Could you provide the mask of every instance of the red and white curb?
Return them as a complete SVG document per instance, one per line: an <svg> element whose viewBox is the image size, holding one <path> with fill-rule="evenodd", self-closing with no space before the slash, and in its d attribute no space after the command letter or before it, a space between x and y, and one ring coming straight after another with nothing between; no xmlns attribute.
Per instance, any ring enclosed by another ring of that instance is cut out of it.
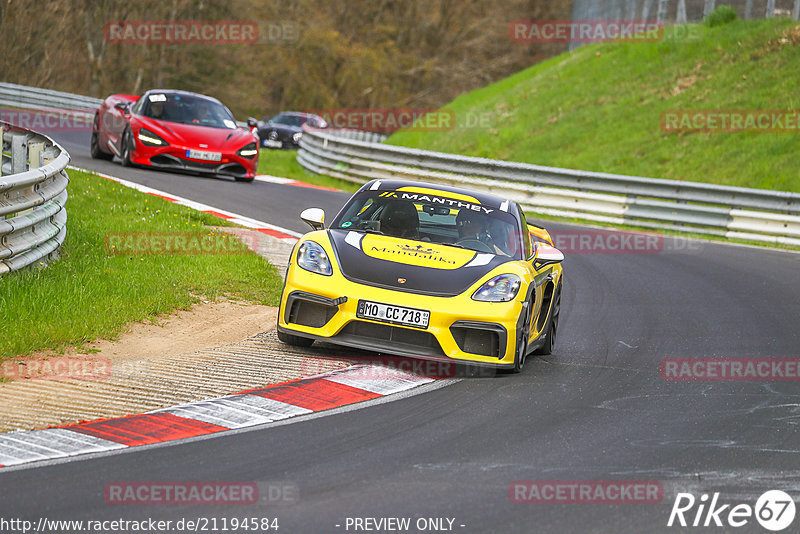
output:
<svg viewBox="0 0 800 534"><path fill-rule="evenodd" d="M282 177L267 175L257 175L255 178L256 181L301 187L336 192L342 192L342 190L334 188L318 185Z"/></svg>
<svg viewBox="0 0 800 534"><path fill-rule="evenodd" d="M131 188L149 195L156 196L168 201L194 209L229 221L279 239L285 239L295 241L302 235L297 232L225 210L214 207L139 184L102 173L93 170L70 166L71 169L94 174L101 177L118 183L123 186Z"/></svg>
<svg viewBox="0 0 800 534"><path fill-rule="evenodd" d="M237 429L246 428L389 396L435 381L433 378L378 365L362 364L308 378L271 385L219 398L195 402L138 415L83 423L72 426L31 431L18 431L0 435L0 467L16 466L22 464L173 441Z"/></svg>

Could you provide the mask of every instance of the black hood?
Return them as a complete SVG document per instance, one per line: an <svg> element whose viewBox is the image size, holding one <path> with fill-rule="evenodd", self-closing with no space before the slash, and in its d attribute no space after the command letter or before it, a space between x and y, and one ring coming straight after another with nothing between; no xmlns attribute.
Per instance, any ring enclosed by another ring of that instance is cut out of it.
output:
<svg viewBox="0 0 800 534"><path fill-rule="evenodd" d="M428 242L403 239L332 228L328 233L343 274L348 279L362 284L408 292L440 296L453 296L461 294L482 277L499 265L508 262L509 258Z"/></svg>

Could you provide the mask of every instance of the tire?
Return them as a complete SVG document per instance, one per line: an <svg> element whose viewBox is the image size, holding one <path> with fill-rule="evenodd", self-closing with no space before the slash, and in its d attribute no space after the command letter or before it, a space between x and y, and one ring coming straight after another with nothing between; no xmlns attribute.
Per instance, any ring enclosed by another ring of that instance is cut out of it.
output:
<svg viewBox="0 0 800 534"><path fill-rule="evenodd" d="M98 140L99 136L99 131L96 129L99 123L99 116L95 116L95 126L92 131L90 145L90 154L93 159L106 160L113 160L113 154L104 152L100 149Z"/></svg>
<svg viewBox="0 0 800 534"><path fill-rule="evenodd" d="M561 286L559 286L557 290L557 294L552 306L553 306L547 330L544 344L533 353L536 355L550 355L553 351L557 340L557 336L560 310Z"/></svg>
<svg viewBox="0 0 800 534"><path fill-rule="evenodd" d="M527 354L527 350L530 333L530 327L533 304L532 302L528 302L527 310L525 313L525 318L516 340L514 365L512 371L514 373L520 373L523 369Z"/></svg>
<svg viewBox="0 0 800 534"><path fill-rule="evenodd" d="M127 167L132 167L132 162L130 158L131 146L132 141L132 136L130 128L126 128L125 132L123 134L120 151L122 152L120 157L122 166Z"/></svg>
<svg viewBox="0 0 800 534"><path fill-rule="evenodd" d="M282 332L279 330L277 333L278 339L282 342L292 346L303 347L307 348L313 344L314 340L312 339L293 335Z"/></svg>

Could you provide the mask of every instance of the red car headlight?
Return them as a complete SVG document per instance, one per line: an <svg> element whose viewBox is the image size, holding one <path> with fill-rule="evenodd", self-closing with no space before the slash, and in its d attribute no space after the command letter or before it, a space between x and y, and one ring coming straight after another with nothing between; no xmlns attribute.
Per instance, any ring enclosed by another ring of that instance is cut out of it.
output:
<svg viewBox="0 0 800 534"><path fill-rule="evenodd" d="M258 153L257 143L253 142L246 145L240 149L237 153L238 156L248 159L253 159Z"/></svg>
<svg viewBox="0 0 800 534"><path fill-rule="evenodd" d="M151 131L145 128L140 128L137 137L142 144L149 146L168 146L167 142L159 136Z"/></svg>

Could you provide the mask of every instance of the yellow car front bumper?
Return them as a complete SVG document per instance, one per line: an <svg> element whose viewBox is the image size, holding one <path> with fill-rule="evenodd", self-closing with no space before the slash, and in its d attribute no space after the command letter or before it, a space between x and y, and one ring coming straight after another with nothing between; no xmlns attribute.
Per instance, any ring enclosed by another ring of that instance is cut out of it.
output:
<svg viewBox="0 0 800 534"><path fill-rule="evenodd" d="M518 329L520 325L525 295L521 294L509 302L480 302L470 299L477 286L470 288L462 294L451 297L430 296L369 286L348 280L337 270L330 276L309 272L293 264L288 269L279 312L278 330L285 333L384 353L425 359L502 367L513 367ZM426 329L386 323L357 317L358 300L430 311L429 323Z"/></svg>

